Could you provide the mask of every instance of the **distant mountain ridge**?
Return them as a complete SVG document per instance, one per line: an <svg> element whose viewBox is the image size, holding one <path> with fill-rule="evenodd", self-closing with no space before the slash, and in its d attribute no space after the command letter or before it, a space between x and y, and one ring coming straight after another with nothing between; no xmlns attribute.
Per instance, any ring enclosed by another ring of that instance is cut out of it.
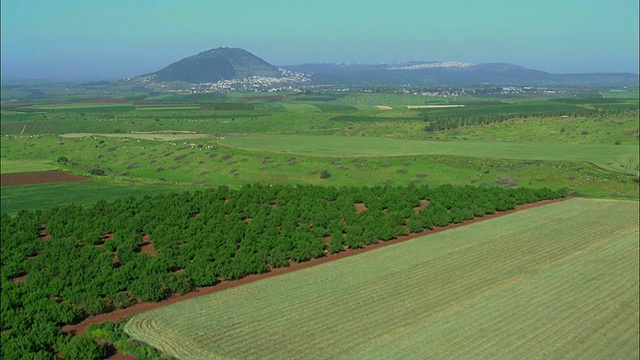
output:
<svg viewBox="0 0 640 360"><path fill-rule="evenodd" d="M554 74L505 63L473 64L451 61L442 62L434 61L414 61L395 64L307 64L282 66L282 68L295 73L309 74L311 81L306 84L323 85L365 86L388 85L432 86L437 85L464 86L482 85L517 86L638 86L638 74L622 73L564 74ZM180 82L193 84L212 83L225 80L239 80L250 77L281 77L283 73L278 67L272 65L248 51L237 48L220 47L199 53L171 64L156 72L140 76L138 80L157 83L168 82Z"/></svg>
<svg viewBox="0 0 640 360"><path fill-rule="evenodd" d="M350 86L363 85L403 85L422 86L445 85L458 86L481 85L488 84L510 86L638 86L638 74L622 73L554 74L505 63L471 64L452 62L425 61L400 64L351 64L347 65L326 63L283 66L287 71L302 72L310 75L312 84L330 84Z"/></svg>

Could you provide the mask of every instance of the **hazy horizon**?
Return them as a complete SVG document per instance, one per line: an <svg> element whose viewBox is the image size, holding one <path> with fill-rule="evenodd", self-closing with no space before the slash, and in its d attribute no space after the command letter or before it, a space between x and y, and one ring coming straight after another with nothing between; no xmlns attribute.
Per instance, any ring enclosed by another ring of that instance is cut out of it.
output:
<svg viewBox="0 0 640 360"><path fill-rule="evenodd" d="M457 61L475 63L504 62L553 73L592 73L613 72L638 74L638 2L633 0L603 1L562 1L511 2L502 0L445 2L397 0L392 3L375 4L360 0L344 1L326 0L320 4L281 0L277 5L251 0L243 0L218 4L200 0L183 3L165 0L130 3L122 0L94 4L76 0L52 2L37 0L26 2L8 0L2 2L2 79L47 79L63 81L118 79L156 71L185 57L222 46L242 48L275 65L292 65L308 63L392 63L410 61Z"/></svg>

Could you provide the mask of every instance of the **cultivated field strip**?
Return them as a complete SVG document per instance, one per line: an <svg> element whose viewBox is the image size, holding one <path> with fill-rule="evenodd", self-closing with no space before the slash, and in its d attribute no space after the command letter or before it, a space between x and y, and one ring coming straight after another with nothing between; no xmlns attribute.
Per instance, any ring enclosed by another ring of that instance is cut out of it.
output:
<svg viewBox="0 0 640 360"><path fill-rule="evenodd" d="M127 324L127 330L133 337L149 343L176 357L186 359L209 358L286 358L290 359L351 358L633 358L638 356L638 203L620 201L573 199L450 230L199 298L172 305L136 316Z"/></svg>
<svg viewBox="0 0 640 360"><path fill-rule="evenodd" d="M639 165L637 156L638 148L637 144L631 145L582 144L566 143L484 141L462 140L434 141L422 141L373 137L350 137L337 142L335 137L323 136L285 135L261 135L259 136L245 136L226 139L219 144L245 150L316 156L352 156L365 157L388 156L429 155L471 156L482 158L498 158L503 159L590 162L605 169L631 175L636 173Z"/></svg>

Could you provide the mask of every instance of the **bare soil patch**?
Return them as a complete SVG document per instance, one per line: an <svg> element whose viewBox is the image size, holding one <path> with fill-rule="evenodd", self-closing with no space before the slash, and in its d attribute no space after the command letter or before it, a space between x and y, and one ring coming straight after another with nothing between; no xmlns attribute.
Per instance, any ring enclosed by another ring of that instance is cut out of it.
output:
<svg viewBox="0 0 640 360"><path fill-rule="evenodd" d="M102 345L105 347L107 355L107 359L116 360L134 360L137 358L134 356L125 354L121 352L112 344L106 343L104 343L100 345Z"/></svg>
<svg viewBox="0 0 640 360"><path fill-rule="evenodd" d="M374 106L380 110L392 110L393 108L389 106Z"/></svg>
<svg viewBox="0 0 640 360"><path fill-rule="evenodd" d="M421 199L420 204L420 205L413 208L415 212L419 212L423 210L427 207L429 203L427 199Z"/></svg>
<svg viewBox="0 0 640 360"><path fill-rule="evenodd" d="M12 278L11 280L14 284L17 283L22 283L26 281L26 275L27 274Z"/></svg>
<svg viewBox="0 0 640 360"><path fill-rule="evenodd" d="M140 251L145 253L152 257L157 255L158 251L154 249L153 243L150 240L149 235L145 234L143 234L143 242L139 247Z"/></svg>
<svg viewBox="0 0 640 360"><path fill-rule="evenodd" d="M104 247L105 243L110 240L112 240L114 236L113 235L112 233L106 233L101 237L100 242L99 242L94 246L99 247Z"/></svg>
<svg viewBox="0 0 640 360"><path fill-rule="evenodd" d="M124 309L117 309L112 312L89 317L76 325L65 325L62 329L63 333L82 334L90 324L95 324L107 321L116 322L123 320L140 313L182 301L228 289L261 280L267 278L318 265L331 261L373 250L382 247L443 231L502 216L528 209L570 199L570 197L550 200L545 200L530 204L518 205L515 209L483 216L459 223L411 234L387 241L382 241L377 244L367 246L357 249L349 249L339 253L331 254L301 263L290 262L288 267L273 269L267 273L250 275L238 280L222 281L214 286L198 288L191 292L181 296L175 294L167 299L155 303L147 302L141 302Z"/></svg>
<svg viewBox="0 0 640 360"><path fill-rule="evenodd" d="M355 210L356 214L360 214L361 213L368 210L367 206L363 203L355 203Z"/></svg>
<svg viewBox="0 0 640 360"><path fill-rule="evenodd" d="M47 229L46 224L41 224L39 229L38 231L38 235L41 239L45 241L49 241L51 240L51 236L46 232Z"/></svg>
<svg viewBox="0 0 640 360"><path fill-rule="evenodd" d="M90 178L82 177L59 171L46 171L44 172L16 173L12 174L2 174L0 177L0 186L15 186L36 184L49 183L92 180Z"/></svg>

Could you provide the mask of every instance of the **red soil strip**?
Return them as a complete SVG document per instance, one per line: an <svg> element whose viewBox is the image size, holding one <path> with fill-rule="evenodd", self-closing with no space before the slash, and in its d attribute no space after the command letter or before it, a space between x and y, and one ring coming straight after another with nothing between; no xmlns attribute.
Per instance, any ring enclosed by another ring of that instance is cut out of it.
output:
<svg viewBox="0 0 640 360"><path fill-rule="evenodd" d="M82 177L58 171L47 171L45 172L15 173L13 174L2 174L0 177L0 186L16 186L33 184L52 183L60 182L81 181L91 180L91 178Z"/></svg>
<svg viewBox="0 0 640 360"><path fill-rule="evenodd" d="M298 270L308 268L331 261L362 253L400 242L451 229L510 214L515 212L562 201L572 198L567 197L558 199L540 201L535 203L518 205L515 209L483 216L457 224L451 224L447 226L399 237L395 239L381 242L358 249L351 249L335 254L328 254L321 258L312 259L306 262L300 263L291 262L289 267L272 269L269 273L249 275L238 280L222 281L218 284L210 287L198 288L191 292L181 296L175 294L167 299L155 303L149 302L141 302L124 309L117 309L112 312L89 317L77 324L62 327L63 332L78 335L82 334L89 325L101 323L106 321L117 322L128 318L140 313L182 301L240 286L246 284Z"/></svg>

